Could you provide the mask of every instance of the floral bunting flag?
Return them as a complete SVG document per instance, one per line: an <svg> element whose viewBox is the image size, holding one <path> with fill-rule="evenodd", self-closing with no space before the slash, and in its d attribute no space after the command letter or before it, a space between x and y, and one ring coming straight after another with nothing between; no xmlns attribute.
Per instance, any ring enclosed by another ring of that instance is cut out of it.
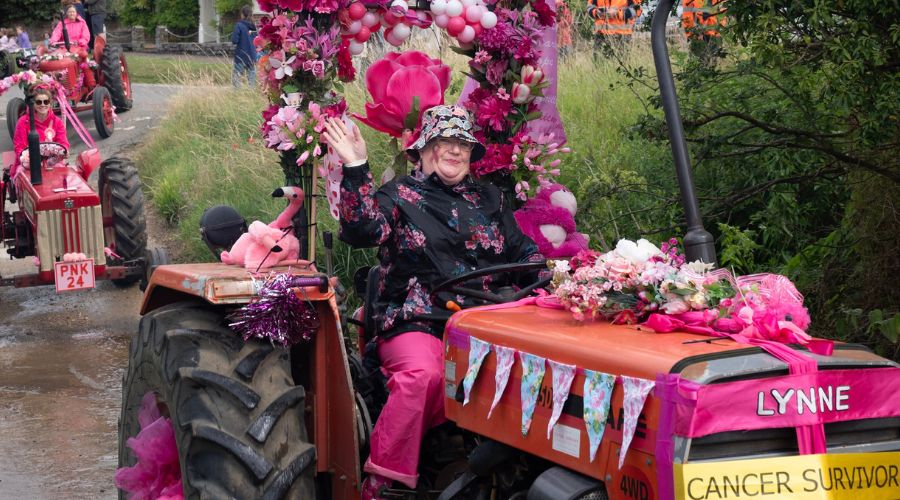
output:
<svg viewBox="0 0 900 500"><path fill-rule="evenodd" d="M488 414L489 419L493 411L501 398L504 391L507 385L511 369L514 364L516 349L495 345L494 349L497 359L497 366L495 376L495 385L496 383L495 393L491 407Z"/></svg>
<svg viewBox="0 0 900 500"><path fill-rule="evenodd" d="M570 390L576 371L576 366L557 362L552 360L548 360L552 371L553 393L553 405L552 414L547 426L547 437L549 440L553 428L560 416L564 405L569 395Z"/></svg>
<svg viewBox="0 0 900 500"><path fill-rule="evenodd" d="M532 420L537 399L545 372L545 358L520 351L519 352L523 372L521 383L522 423L522 432L523 436L527 436Z"/></svg>
<svg viewBox="0 0 900 500"><path fill-rule="evenodd" d="M647 396L655 385L654 381L623 376L624 400L624 414L625 420L624 424L622 446L620 450L618 466L620 470L634 434L638 418L643 408Z"/></svg>
<svg viewBox="0 0 900 500"><path fill-rule="evenodd" d="M464 393L464 405L469 403L471 389L477 376L483 362L491 348L491 344L470 335L470 347L467 371L463 381Z"/></svg>
<svg viewBox="0 0 900 500"><path fill-rule="evenodd" d="M584 396L584 419L589 439L590 460L592 463L602 440L610 407L611 398L616 376L606 373L585 369Z"/></svg>

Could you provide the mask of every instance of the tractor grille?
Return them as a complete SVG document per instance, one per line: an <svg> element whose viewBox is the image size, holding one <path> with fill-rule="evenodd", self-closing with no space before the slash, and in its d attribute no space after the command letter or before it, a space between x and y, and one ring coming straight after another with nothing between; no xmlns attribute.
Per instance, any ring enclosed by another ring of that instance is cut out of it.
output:
<svg viewBox="0 0 900 500"><path fill-rule="evenodd" d="M53 264L65 254L74 252L83 253L89 258L93 258L96 265L105 265L103 222L100 206L93 206L76 209L40 211L37 215L37 253L41 263L40 271L49 271L53 269Z"/></svg>
<svg viewBox="0 0 900 500"><path fill-rule="evenodd" d="M694 439L676 438L676 447L681 448L680 457L687 456L687 462L696 462L784 456L793 456L799 453L795 428L778 428L747 431L735 431L718 433ZM894 417L829 423L825 424L826 445L829 453L861 453L891 451L900 451L900 418ZM713 383L719 383L740 380L756 379L787 374L787 369L720 378ZM819 370L836 369L858 369L867 367L852 364L840 365L838 360L830 366L820 363ZM835 357L839 357L838 350Z"/></svg>

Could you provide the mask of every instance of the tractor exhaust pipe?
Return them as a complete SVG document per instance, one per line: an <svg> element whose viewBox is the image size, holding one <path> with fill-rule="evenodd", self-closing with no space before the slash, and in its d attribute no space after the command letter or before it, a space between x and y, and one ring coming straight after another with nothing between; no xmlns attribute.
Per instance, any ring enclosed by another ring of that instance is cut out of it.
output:
<svg viewBox="0 0 900 500"><path fill-rule="evenodd" d="M61 20L61 25L63 38L66 49L67 52L71 52L70 40L65 21L66 17L66 13L64 10Z"/></svg>
<svg viewBox="0 0 900 500"><path fill-rule="evenodd" d="M30 174L31 179L30 181L32 185L38 185L42 184L42 158L40 152L40 139L35 125L34 106L34 96L29 94L26 98L29 116L29 131L27 137L28 143Z"/></svg>
<svg viewBox="0 0 900 500"><path fill-rule="evenodd" d="M687 225L687 231L684 238L685 252L687 261L700 260L707 263L717 264L713 237L703 226L693 181L690 161L684 133L666 41L666 24L675 0L660 0L654 13L651 28L651 44L673 156Z"/></svg>

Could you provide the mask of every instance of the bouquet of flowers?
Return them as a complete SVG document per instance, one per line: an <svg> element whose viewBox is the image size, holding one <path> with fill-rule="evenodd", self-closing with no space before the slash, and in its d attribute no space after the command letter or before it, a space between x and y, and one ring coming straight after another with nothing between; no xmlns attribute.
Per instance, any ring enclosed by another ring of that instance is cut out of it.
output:
<svg viewBox="0 0 900 500"><path fill-rule="evenodd" d="M679 253L676 240L672 239L658 247L643 239L636 242L621 239L614 250L602 254L586 251L567 262L554 261L554 294L576 319L605 318L615 323L638 323L657 313L676 318L688 324L728 333L739 333L747 337L781 341L805 343L811 338L803 332L810 323L808 312L803 305L802 296L787 277L771 274L763 274L735 277L725 269L713 270L711 265L696 261L687 264L683 255Z"/></svg>

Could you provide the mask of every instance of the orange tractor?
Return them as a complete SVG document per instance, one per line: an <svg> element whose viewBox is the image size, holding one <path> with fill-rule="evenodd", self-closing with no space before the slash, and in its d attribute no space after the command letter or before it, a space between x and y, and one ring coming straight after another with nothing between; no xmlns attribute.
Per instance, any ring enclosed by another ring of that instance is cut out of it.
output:
<svg viewBox="0 0 900 500"><path fill-rule="evenodd" d="M899 498L900 414L856 411L863 406L879 406L861 395L878 383L898 385L897 365L858 345L837 344L831 356L814 355L795 345L788 349L808 354L818 364L819 378L794 379L786 364L761 349L690 332L661 335L636 326L576 322L568 311L521 304L448 311L444 343L446 415L451 423L432 430L423 440L418 491L387 490L384 498L572 500L576 499L733 498L756 496L811 498ZM237 498L358 499L370 433L384 396L376 368L364 362L363 347L350 341L344 333L336 293L326 274L295 267L289 271L299 278L295 292L313 307L321 321L311 341L286 349L258 340L243 341L228 325L227 315L256 297L257 285L242 268L216 263L162 266L153 274L142 303L140 330L131 343L129 365L123 378L123 400L119 426L119 466L134 466L136 458L125 442L139 432L138 411L147 394L174 428L185 498ZM604 436L595 457L591 460L584 416L584 373L579 371L551 436L546 434L553 406L553 383L548 375L540 385L530 433L523 436L520 388L524 369L514 364L505 395L489 419L497 359L488 355L464 405L463 386L473 337L497 346L504 346L582 368L658 382L633 423L633 440L619 465L628 420L622 390L613 390ZM654 16L652 45L689 226L685 241L689 258L715 262L711 236L703 230L696 204L665 40L665 16ZM798 439L797 422L824 410L826 394L828 408L841 414L824 424L826 454L803 455ZM716 393L725 404L714 414L693 415L687 396L660 390L673 378L696 394ZM528 269L514 265L476 271L436 287L466 294L464 282L491 273L519 273ZM750 430L727 428L728 423L745 417L748 407L775 424ZM823 396L818 406L800 406L800 416L786 414L799 407L788 395ZM508 289L478 297L498 303L523 297ZM692 430L692 424L723 426L702 436ZM362 279L356 289L367 298L374 292ZM843 377L856 383L827 385L828 377ZM661 0L658 12L669 12L674 0ZM365 325L372 318L365 313L359 323ZM789 393L784 384L799 383Z"/></svg>
<svg viewBox="0 0 900 500"><path fill-rule="evenodd" d="M29 64L42 73L52 75L62 86L71 107L75 113L91 111L98 134L103 138L109 138L114 132L115 112L125 112L131 109L133 104L132 89L126 60L119 46L107 46L104 37L98 37L95 42L93 52L85 59L72 52L68 42L64 42L47 51L40 48ZM25 101L20 98L13 98L7 104L6 112L8 131L12 139L17 121L26 111ZM55 105L55 111L60 115L60 111Z"/></svg>

